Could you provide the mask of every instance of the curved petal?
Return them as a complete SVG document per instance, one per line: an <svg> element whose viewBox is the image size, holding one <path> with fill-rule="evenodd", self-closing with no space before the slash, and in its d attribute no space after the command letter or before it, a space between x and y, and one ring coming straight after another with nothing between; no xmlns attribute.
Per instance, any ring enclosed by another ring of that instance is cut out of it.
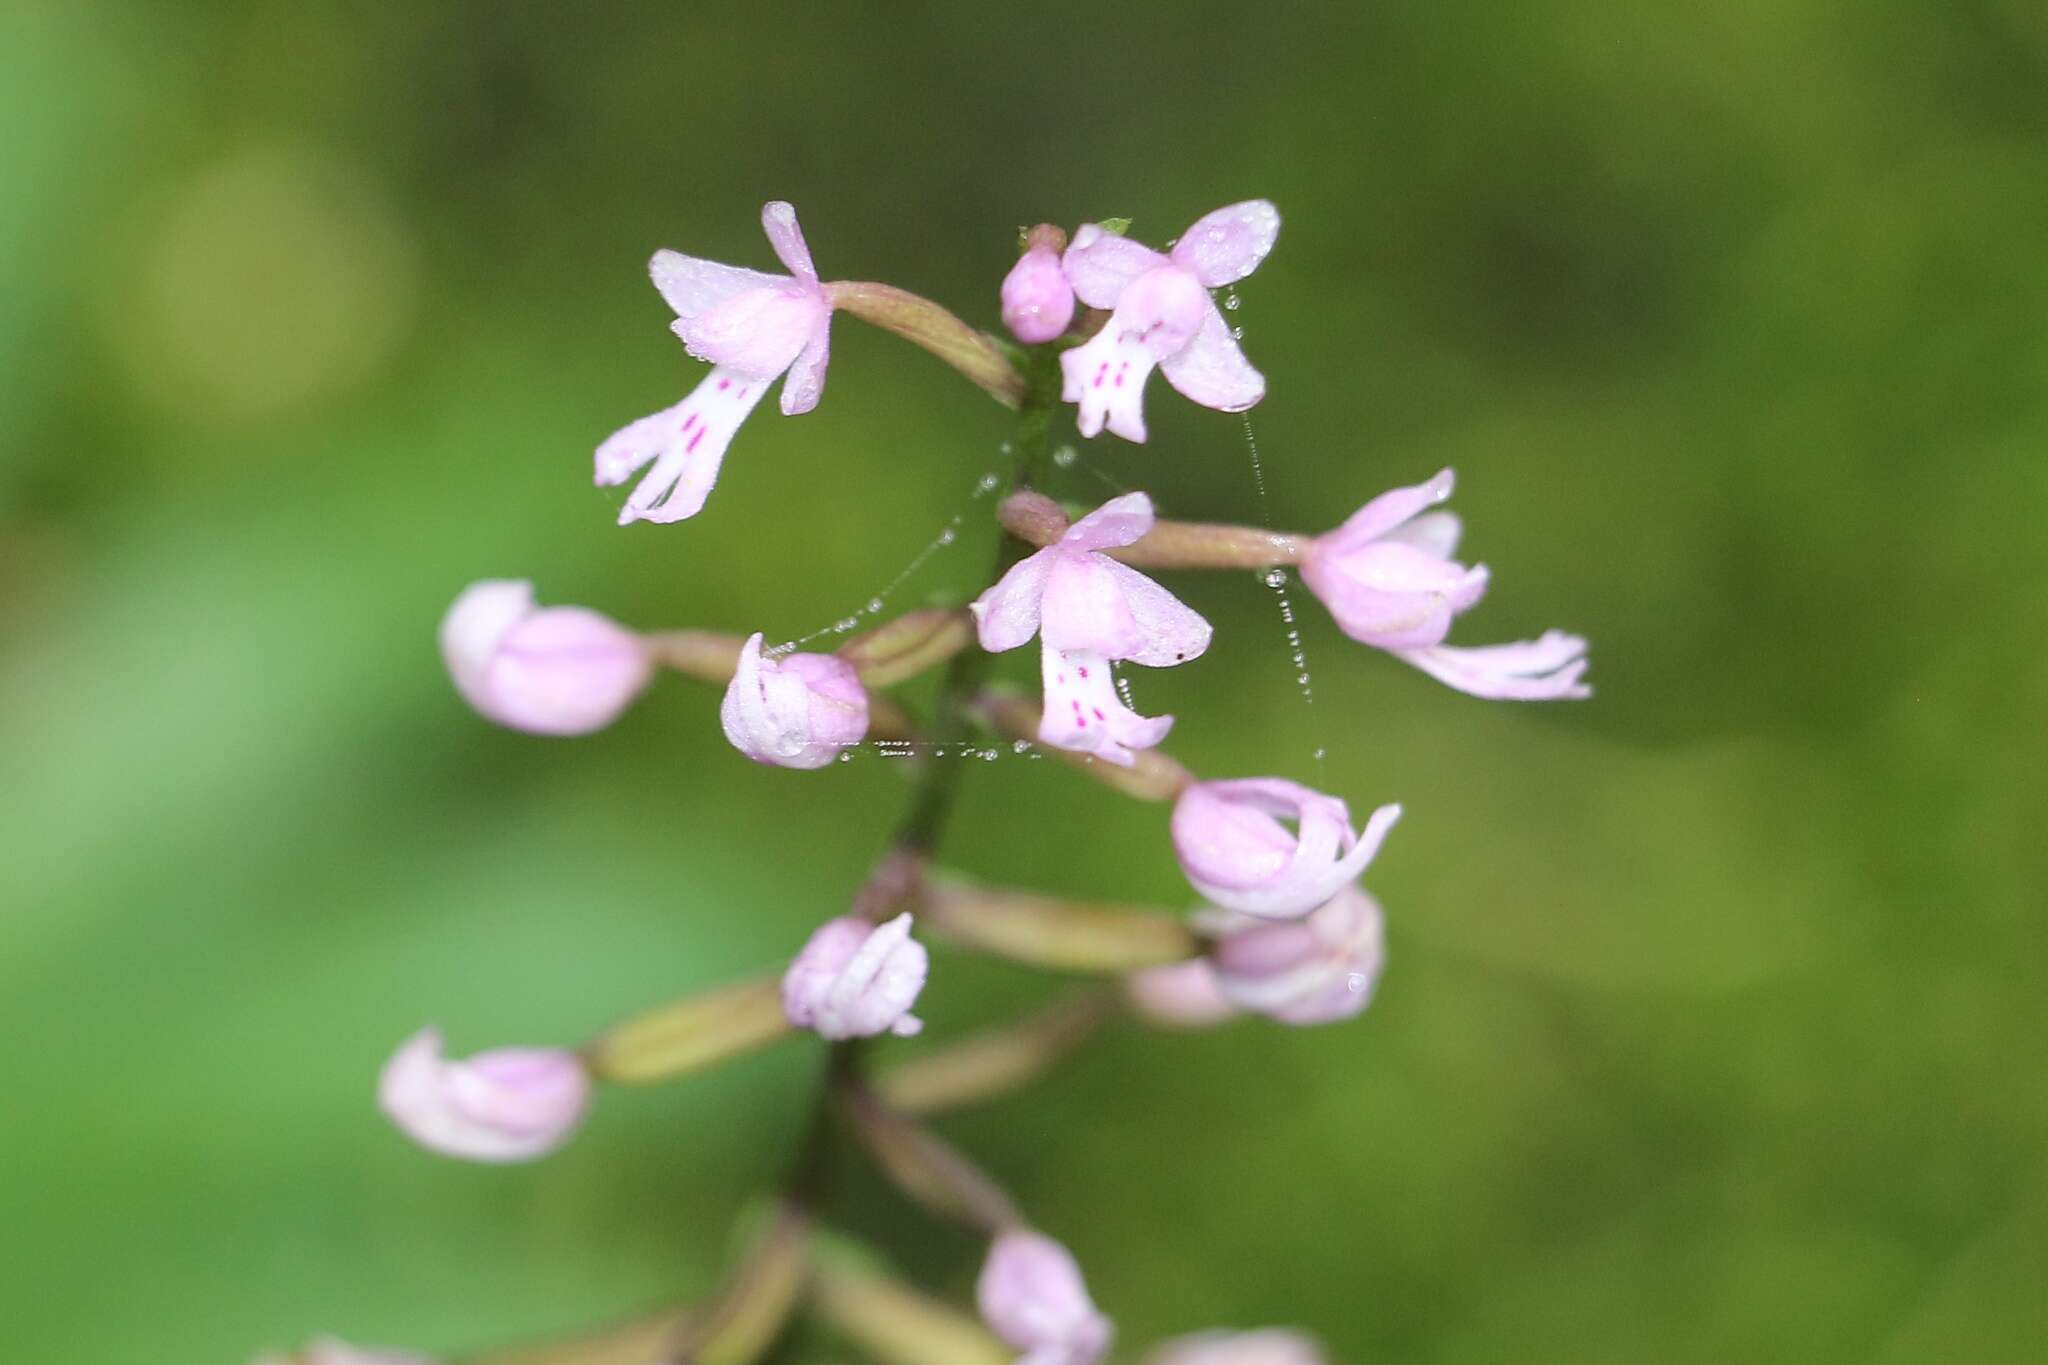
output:
<svg viewBox="0 0 2048 1365"><path fill-rule="evenodd" d="M1129 657L1144 647L1145 639L1106 558L1094 554L1056 553L1047 575L1041 603L1040 636L1050 649L1088 651L1114 660Z"/></svg>
<svg viewBox="0 0 2048 1365"><path fill-rule="evenodd" d="M690 320L733 297L752 289L770 288L787 283L786 278L693 257L664 248L654 253L649 265L650 276L656 288L680 319Z"/></svg>
<svg viewBox="0 0 2048 1365"><path fill-rule="evenodd" d="M980 645L986 652L1002 652L1022 646L1040 631L1041 601L1055 552L1050 548L1041 550L1014 565L969 606L975 620Z"/></svg>
<svg viewBox="0 0 2048 1365"><path fill-rule="evenodd" d="M1141 274L1167 263L1167 257L1130 239L1090 223L1078 228L1062 259L1062 267L1077 296L1092 308L1113 309L1126 286Z"/></svg>
<svg viewBox="0 0 2048 1365"><path fill-rule="evenodd" d="M1093 551L1133 544L1152 529L1155 518L1153 504L1145 492L1132 492L1110 500L1072 524L1062 536L1060 543L1065 548Z"/></svg>
<svg viewBox="0 0 2048 1365"><path fill-rule="evenodd" d="M1195 274L1205 287L1214 288L1233 283L1253 272L1273 247L1281 224L1276 207L1269 201L1261 199L1238 203L1206 214L1182 235L1171 252L1172 261Z"/></svg>
<svg viewBox="0 0 2048 1365"><path fill-rule="evenodd" d="M532 583L524 580L482 580L467 587L452 603L440 626L438 642L445 664L459 693L473 706L483 711L490 705L489 670L501 643L519 622L537 610Z"/></svg>
<svg viewBox="0 0 2048 1365"><path fill-rule="evenodd" d="M1265 396L1265 379L1246 359L1219 312L1211 301L1200 327L1185 348L1159 362L1162 374L1175 389L1195 403L1220 411L1237 412L1249 409Z"/></svg>
<svg viewBox="0 0 2048 1365"><path fill-rule="evenodd" d="M1581 637L1551 630L1537 640L1489 647L1465 648L1440 645L1430 648L1394 651L1396 656L1457 690L1482 698L1508 700L1588 699L1593 689L1581 680L1589 662L1584 656L1588 643Z"/></svg>
<svg viewBox="0 0 2048 1365"><path fill-rule="evenodd" d="M1370 500L1335 530L1319 539L1341 550L1351 549L1390 533L1434 506L1452 497L1455 485L1454 471L1447 466L1422 484L1390 490Z"/></svg>
<svg viewBox="0 0 2048 1365"><path fill-rule="evenodd" d="M831 314L828 309L819 320L809 339L787 371L780 397L781 412L788 416L800 415L813 409L821 399L829 357L829 334Z"/></svg>
<svg viewBox="0 0 2048 1365"><path fill-rule="evenodd" d="M1147 667L1168 667L1199 657L1209 645L1213 630L1207 621L1157 582L1131 567L1106 558L1102 561L1116 582L1144 643L1124 658Z"/></svg>
<svg viewBox="0 0 2048 1365"><path fill-rule="evenodd" d="M769 201L762 209L763 230L777 256L795 277L815 287L818 283L818 277L792 205L785 201Z"/></svg>
<svg viewBox="0 0 2048 1365"><path fill-rule="evenodd" d="M1446 510L1420 513L1383 534L1379 539L1405 544L1433 557L1447 559L1454 555L1462 536L1462 522L1457 514Z"/></svg>

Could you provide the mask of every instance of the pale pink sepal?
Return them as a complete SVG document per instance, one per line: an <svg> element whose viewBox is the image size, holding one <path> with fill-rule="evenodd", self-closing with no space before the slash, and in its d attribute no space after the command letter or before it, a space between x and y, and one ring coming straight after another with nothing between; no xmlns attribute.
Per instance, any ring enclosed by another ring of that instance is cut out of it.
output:
<svg viewBox="0 0 2048 1365"><path fill-rule="evenodd" d="M757 632L746 641L719 711L724 734L737 750L760 763L798 769L814 769L829 764L840 752L864 739L869 722L868 697L853 667L835 656L805 653L765 659L762 649L763 635Z"/></svg>
<svg viewBox="0 0 2048 1365"><path fill-rule="evenodd" d="M1373 813L1362 832L1353 833L1346 803L1284 779L1266 778L1195 783L1177 799L1170 826L1177 857L1193 888L1217 906L1264 918L1296 919L1309 913L1358 877L1371 862L1402 810L1397 804L1383 805Z"/></svg>
<svg viewBox="0 0 2048 1365"><path fill-rule="evenodd" d="M609 725L636 697L652 678L653 668L639 637L598 613L579 607L538 608L531 583L518 580L482 580L463 590L444 616L438 635L444 662L459 693L482 716L499 724L536 734L577 736Z"/></svg>
<svg viewBox="0 0 2048 1365"><path fill-rule="evenodd" d="M977 1303L983 1319L996 1336L1023 1353L1018 1365L1092 1365L1106 1353L1114 1332L1110 1320L1096 1309L1074 1257L1063 1245L1040 1233L1014 1228L997 1236L977 1280Z"/></svg>
<svg viewBox="0 0 2048 1365"><path fill-rule="evenodd" d="M460 1060L443 1057L440 1032L427 1027L403 1044L382 1070L379 1083L379 1107L401 1131L425 1148L449 1156L484 1162L521 1162L543 1157L567 1141L583 1118L591 1090L588 1073L575 1053L563 1049L501 1048Z"/></svg>
<svg viewBox="0 0 2048 1365"><path fill-rule="evenodd" d="M1327 1365L1327 1358L1313 1338L1288 1329L1264 1329L1245 1332L1214 1331L1176 1338L1160 1344L1144 1360L1143 1365Z"/></svg>
<svg viewBox="0 0 2048 1365"><path fill-rule="evenodd" d="M1207 214L1184 232L1171 250L1171 261L1194 274L1206 288L1228 286L1252 273L1275 245L1280 225L1277 209L1269 200L1252 200L1234 204Z"/></svg>
<svg viewBox="0 0 2048 1365"><path fill-rule="evenodd" d="M785 973L781 990L784 1013L791 1023L833 1041L890 1033L908 1037L922 1030L922 1022L909 1012L928 978L928 951L911 937L913 919L908 911L876 927L852 915L829 920L815 931Z"/></svg>

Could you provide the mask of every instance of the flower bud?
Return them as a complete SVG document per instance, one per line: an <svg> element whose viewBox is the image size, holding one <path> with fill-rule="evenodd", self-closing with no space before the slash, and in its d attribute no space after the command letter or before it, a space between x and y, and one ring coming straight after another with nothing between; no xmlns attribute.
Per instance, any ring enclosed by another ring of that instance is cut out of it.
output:
<svg viewBox="0 0 2048 1365"><path fill-rule="evenodd" d="M1454 616L1473 606L1485 592L1489 574L1484 565L1468 567L1452 559L1462 529L1455 513L1429 510L1451 497L1454 473L1447 468L1423 485L1393 490L1370 501L1339 528L1312 541L1301 562L1302 579L1351 638L1382 649L1425 648L1443 643Z"/></svg>
<svg viewBox="0 0 2048 1365"><path fill-rule="evenodd" d="M782 982L783 1009L790 1022L834 1041L885 1033L911 1037L922 1029L922 1022L908 1012L925 984L929 968L927 949L910 937L913 917L907 912L876 927L850 915L829 920L815 931L789 968Z"/></svg>
<svg viewBox="0 0 2048 1365"><path fill-rule="evenodd" d="M379 1106L398 1128L422 1146L444 1155L485 1162L520 1162L544 1156L564 1143L582 1120L590 1094L590 1080L577 1054L563 1049L502 1048L454 1061L443 1058L440 1032L427 1027L403 1044L381 1072Z"/></svg>
<svg viewBox="0 0 2048 1365"><path fill-rule="evenodd" d="M1197 783L1182 791L1171 818L1172 837L1181 867L1195 889L1217 906L1264 918L1297 919L1325 902L1364 871L1402 811L1397 804L1376 809L1362 834L1354 834L1345 802L1279 778L1261 778ZM1292 831L1281 820L1294 821Z"/></svg>
<svg viewBox="0 0 2048 1365"><path fill-rule="evenodd" d="M719 711L725 735L737 750L760 763L799 769L813 769L829 764L841 750L859 743L867 732L869 720L868 698L852 665L830 655L799 653L776 659L762 657L763 636L757 632L747 640Z"/></svg>
<svg viewBox="0 0 2048 1365"><path fill-rule="evenodd" d="M1041 1234L1019 1228L998 1235L977 1281L977 1302L983 1318L992 1331L1010 1345L1027 1353L1028 1365L1091 1365L1106 1353L1113 1331L1112 1324L1094 1306L1073 1256L1063 1245Z"/></svg>
<svg viewBox="0 0 2048 1365"><path fill-rule="evenodd" d="M530 582L486 579L471 585L455 600L441 623L439 637L444 660L458 691L483 717L508 727L539 734L574 735L598 730L613 721L650 681L653 667L638 637L595 611L574 607L537 609Z"/></svg>
<svg viewBox="0 0 2048 1365"><path fill-rule="evenodd" d="M1060 249L1034 232L1032 245L1023 253L1001 284L1001 313L1005 323L1019 340L1031 345L1049 341L1064 333L1075 312L1075 295L1062 267Z"/></svg>
<svg viewBox="0 0 2048 1365"><path fill-rule="evenodd" d="M1215 968L1205 956L1134 972L1124 978L1124 993L1133 1011L1148 1023L1163 1028L1192 1029L1223 1023L1238 1011L1218 985Z"/></svg>
<svg viewBox="0 0 2048 1365"><path fill-rule="evenodd" d="M1177 1338L1163 1343L1145 1358L1144 1365L1325 1365L1325 1357L1315 1341L1299 1333L1279 1328L1246 1332L1213 1331Z"/></svg>
<svg viewBox="0 0 2048 1365"><path fill-rule="evenodd" d="M1354 1016L1368 1005L1384 961L1383 913L1378 903L1357 885L1345 885L1330 900L1299 921L1279 922L1246 918L1224 927L1211 953L1218 995L1233 1005L1297 1027L1329 1023Z"/></svg>

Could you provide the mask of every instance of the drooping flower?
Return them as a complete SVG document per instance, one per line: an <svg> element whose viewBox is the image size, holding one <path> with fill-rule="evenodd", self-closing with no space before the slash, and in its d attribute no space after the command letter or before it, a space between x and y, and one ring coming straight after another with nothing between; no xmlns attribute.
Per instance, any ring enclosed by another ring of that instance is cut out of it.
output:
<svg viewBox="0 0 2048 1365"><path fill-rule="evenodd" d="M1063 271L1058 243L1065 239L1057 230L1042 228L1035 230L1033 240L1004 279L1000 291L1002 319L1016 337L1027 344L1040 344L1060 336L1071 322L1075 308L1075 294Z"/></svg>
<svg viewBox="0 0 2048 1365"><path fill-rule="evenodd" d="M463 590L444 617L438 635L443 658L458 691L482 716L504 726L540 734L575 736L608 726L638 695L653 676L653 666L638 636L598 613L579 607L537 608L531 583L512 580L483 580Z"/></svg>
<svg viewBox="0 0 2048 1365"><path fill-rule="evenodd" d="M1225 915L1208 926L1217 939L1210 952L1218 993L1232 1005L1295 1026L1323 1025L1358 1015L1370 1001L1384 962L1384 918L1378 902L1356 884L1345 884L1333 897L1298 921L1277 921Z"/></svg>
<svg viewBox="0 0 2048 1365"><path fill-rule="evenodd" d="M1247 1332L1213 1331L1177 1338L1161 1344L1145 1358L1144 1365L1325 1365L1326 1358L1315 1341L1301 1333L1283 1329L1265 1329Z"/></svg>
<svg viewBox="0 0 2048 1365"><path fill-rule="evenodd" d="M1173 387L1197 404L1227 412L1245 411L1264 397L1264 379L1245 359L1230 328L1207 291L1239 281L1256 269L1278 238L1279 216L1271 202L1255 199L1217 210L1196 221L1166 255L1091 223L1078 229L1062 263L1075 294L1090 307L1114 311L1095 338L1062 354L1063 401L1079 403L1078 424L1083 435L1093 437L1104 428L1137 443L1146 439L1141 390L1155 365Z"/></svg>
<svg viewBox="0 0 2048 1365"><path fill-rule="evenodd" d="M868 728L868 698L853 666L831 655L796 653L775 660L762 657L763 636L757 632L747 640L721 705L720 716L725 735L737 750L760 763L811 770L829 764L840 751L861 741Z"/></svg>
<svg viewBox="0 0 2048 1365"><path fill-rule="evenodd" d="M1448 467L1423 484L1395 489L1374 498L1337 529L1313 540L1301 562L1302 579L1351 638L1387 651L1461 691L1491 699L1544 700L1588 697L1592 689L1581 680L1587 665L1585 639L1551 630L1538 640L1481 648L1454 647L1443 644L1454 618L1478 603L1490 577L1484 564L1469 567L1453 559L1463 527L1455 513L1435 509L1452 495L1455 475Z"/></svg>
<svg viewBox="0 0 2048 1365"><path fill-rule="evenodd" d="M454 1061L443 1056L439 1030L427 1027L403 1044L382 1070L379 1086L379 1106L397 1127L422 1146L441 1154L483 1162L522 1162L545 1156L567 1141L581 1121L590 1098L590 1078L577 1054L563 1049L501 1048Z"/></svg>
<svg viewBox="0 0 2048 1365"><path fill-rule="evenodd" d="M1200 656L1212 636L1208 623L1153 580L1099 552L1135 542L1150 530L1155 516L1147 494L1134 493L1115 498L1069 527L1059 540L1018 563L971 605L982 647L992 653L1017 648L1037 634L1041 640L1044 699L1039 737L1043 742L1127 766L1136 762L1133 750L1156 745L1171 728L1172 716L1148 718L1135 714L1119 696L1110 664L1124 660L1150 667L1168 667Z"/></svg>
<svg viewBox="0 0 2048 1365"><path fill-rule="evenodd" d="M1172 839L1182 870L1197 891L1217 906L1268 919L1299 919L1327 901L1364 872L1402 811L1398 804L1383 805L1373 812L1362 833L1354 833L1346 803L1282 778L1257 778L1195 783L1181 792L1171 818Z"/></svg>
<svg viewBox="0 0 2048 1365"><path fill-rule="evenodd" d="M912 915L906 912L876 927L852 915L834 918L816 929L785 974L782 984L783 1011L790 1022L834 1041L885 1033L911 1037L922 1030L922 1022L909 1012L928 978L928 951L911 937Z"/></svg>
<svg viewBox="0 0 2048 1365"><path fill-rule="evenodd" d="M652 465L619 512L621 526L637 520L672 522L692 516L703 507L734 434L777 377L786 374L779 405L786 416L809 412L821 398L829 356L830 302L816 272L792 205L777 200L764 206L761 219L770 244L791 275L774 275L707 261L663 249L649 263L654 284L678 316L671 327L693 355L714 368L683 402L624 427L598 447L595 458L596 482L603 487L622 483L643 466Z"/></svg>
<svg viewBox="0 0 2048 1365"><path fill-rule="evenodd" d="M1106 1353L1114 1331L1111 1323L1092 1303L1076 1260L1062 1244L1032 1230L1012 1229L997 1236L977 1281L977 1302L984 1321L1000 1339L1024 1352L1018 1365L1091 1365Z"/></svg>

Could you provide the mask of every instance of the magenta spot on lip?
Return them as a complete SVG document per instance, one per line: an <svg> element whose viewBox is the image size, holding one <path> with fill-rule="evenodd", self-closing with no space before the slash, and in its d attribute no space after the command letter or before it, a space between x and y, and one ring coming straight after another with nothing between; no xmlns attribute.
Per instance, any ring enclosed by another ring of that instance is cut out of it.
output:
<svg viewBox="0 0 2048 1365"><path fill-rule="evenodd" d="M692 411L685 419L680 429L683 432L688 432L698 419L698 415Z"/></svg>
<svg viewBox="0 0 2048 1365"><path fill-rule="evenodd" d="M719 382L718 389L722 392L730 388L730 380L727 378L721 378Z"/></svg>
<svg viewBox="0 0 2048 1365"><path fill-rule="evenodd" d="M1085 680L1089 675L1088 670L1084 667L1079 667L1077 670L1080 677Z"/></svg>
<svg viewBox="0 0 2048 1365"><path fill-rule="evenodd" d="M686 445L686 453L693 453L709 428L699 428Z"/></svg>

